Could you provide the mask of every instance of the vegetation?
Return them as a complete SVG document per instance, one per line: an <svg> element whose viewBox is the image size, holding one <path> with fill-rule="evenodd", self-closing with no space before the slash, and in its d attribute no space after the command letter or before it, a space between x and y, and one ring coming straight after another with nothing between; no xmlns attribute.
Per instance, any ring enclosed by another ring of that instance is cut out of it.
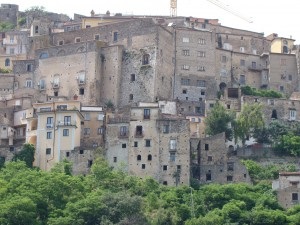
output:
<svg viewBox="0 0 300 225"><path fill-rule="evenodd" d="M277 98L281 98L283 97L282 94L276 91L272 90L266 90L262 89L258 90L249 86L244 86L240 88L242 89L241 90L242 94L246 95L257 96L264 97Z"/></svg>
<svg viewBox="0 0 300 225"><path fill-rule="evenodd" d="M225 132L226 139L231 140L233 136L233 132L231 128L231 124L233 123L235 116L234 112L230 111L228 111L217 101L213 108L205 120L206 128L206 133L209 135L215 135L220 133Z"/></svg>
<svg viewBox="0 0 300 225"><path fill-rule="evenodd" d="M1 68L0 69L0 73L10 73L13 71L11 69Z"/></svg>
<svg viewBox="0 0 300 225"><path fill-rule="evenodd" d="M142 180L136 177L129 176L120 171L112 170L104 159L98 158L93 165L90 174L86 176L74 176L65 171L60 164L50 172L41 171L35 168L28 168L25 162L21 161L7 163L0 171L0 224L21 225L81 225L114 224L123 225L127 224L148 225L181 225L212 224L216 225L231 224L247 224L254 225L258 224L271 225L277 224L284 225L299 224L299 214L300 208L297 206L285 212L279 205L269 185L265 183L260 183L254 186L246 184L231 184L225 185L213 184L201 186L196 190L186 186L176 187L161 186L152 179L148 178Z"/></svg>
<svg viewBox="0 0 300 225"><path fill-rule="evenodd" d="M14 156L12 160L14 161L18 161L19 160L24 161L29 168L31 168L33 167L34 155L35 149L34 145L26 143L25 145L24 143L22 150Z"/></svg>
<svg viewBox="0 0 300 225"><path fill-rule="evenodd" d="M12 30L15 28L15 25L9 22L0 22L0 32L4 32Z"/></svg>

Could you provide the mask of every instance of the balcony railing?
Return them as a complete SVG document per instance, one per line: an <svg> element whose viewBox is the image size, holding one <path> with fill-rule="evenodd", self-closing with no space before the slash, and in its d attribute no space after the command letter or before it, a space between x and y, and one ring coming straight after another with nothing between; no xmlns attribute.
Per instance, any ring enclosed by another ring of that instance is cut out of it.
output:
<svg viewBox="0 0 300 225"><path fill-rule="evenodd" d="M58 121L57 126L76 126L76 121Z"/></svg>

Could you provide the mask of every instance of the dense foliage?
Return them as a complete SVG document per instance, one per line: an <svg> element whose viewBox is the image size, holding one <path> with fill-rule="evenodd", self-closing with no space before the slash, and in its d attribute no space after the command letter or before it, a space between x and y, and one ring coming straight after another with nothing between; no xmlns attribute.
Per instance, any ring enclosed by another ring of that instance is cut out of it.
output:
<svg viewBox="0 0 300 225"><path fill-rule="evenodd" d="M269 185L263 183L253 186L245 184L235 184L221 185L215 184L200 186L197 190L186 186L178 187L168 187L160 185L152 179L148 178L142 180L136 177L129 176L120 171L112 170L104 160L100 158L94 163L90 174L86 176L73 176L65 173L65 161L50 172L41 171L35 168L29 168L21 161L7 163L0 171L0 224L15 225L19 224L26 225L97 225L101 224L105 225L116 224L122 225L129 224L145 225L149 224L158 225L179 225L184 224L188 225L209 224L219 225L228 224L247 224L254 225L258 224L271 225L299 224L299 207L295 207L286 212L279 206Z"/></svg>
<svg viewBox="0 0 300 225"><path fill-rule="evenodd" d="M9 22L3 21L1 22L0 23L0 32L4 32L12 30L15 28L15 25Z"/></svg>
<svg viewBox="0 0 300 225"><path fill-rule="evenodd" d="M246 95L255 96L265 97L276 98L282 98L282 94L276 91L272 90L268 90L262 89L258 90L249 86L244 86L240 88L242 89L241 90L242 94Z"/></svg>

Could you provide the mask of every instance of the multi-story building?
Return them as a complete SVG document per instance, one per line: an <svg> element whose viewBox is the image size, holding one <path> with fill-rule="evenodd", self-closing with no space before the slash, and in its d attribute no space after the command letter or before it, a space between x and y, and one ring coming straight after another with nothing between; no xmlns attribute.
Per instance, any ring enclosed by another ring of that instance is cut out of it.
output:
<svg viewBox="0 0 300 225"><path fill-rule="evenodd" d="M279 179L272 182L272 189L276 191L279 204L284 208L289 208L294 206L300 204L300 173L298 172L283 172L279 173Z"/></svg>
<svg viewBox="0 0 300 225"><path fill-rule="evenodd" d="M0 21L3 22L8 22L16 26L17 25L17 21L18 17L19 6L14 4L1 4L0 11Z"/></svg>

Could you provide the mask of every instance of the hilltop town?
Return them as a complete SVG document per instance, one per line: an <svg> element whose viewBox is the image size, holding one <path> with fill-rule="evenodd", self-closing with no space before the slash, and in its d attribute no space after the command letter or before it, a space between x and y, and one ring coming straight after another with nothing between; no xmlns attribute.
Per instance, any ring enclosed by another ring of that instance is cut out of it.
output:
<svg viewBox="0 0 300 225"><path fill-rule="evenodd" d="M299 121L300 99L299 87L300 61L299 55L300 49L293 38L280 37L275 33L268 35L224 26L216 19L169 16L127 16L120 13L113 15L108 11L104 14L95 14L93 10L89 16L75 14L72 20L64 15L46 12L40 9L36 9L29 12L20 12L17 4L1 4L0 13L0 22L12 29L2 30L0 38L0 156L2 160L9 161L20 151L26 142L35 146L35 156L34 165L47 172L58 163L67 160L73 163L73 174L88 174L97 154L103 154L111 167L118 168L138 177L152 177L160 183L169 186L190 185L192 179L201 184L214 183L251 182L249 174L241 159L248 157L262 157L271 153L270 144L260 143L253 137L248 137L245 143L227 139L224 132L213 135L207 135L204 121L218 102L227 110L240 114L245 105L262 103L262 111L265 125L275 120L289 124ZM243 91L249 88L253 90L272 91L280 95L249 95ZM285 208L299 202L297 193L297 199L281 198ZM283 176L294 176L299 180L300 174L287 173ZM279 181L276 188L280 188Z"/></svg>

